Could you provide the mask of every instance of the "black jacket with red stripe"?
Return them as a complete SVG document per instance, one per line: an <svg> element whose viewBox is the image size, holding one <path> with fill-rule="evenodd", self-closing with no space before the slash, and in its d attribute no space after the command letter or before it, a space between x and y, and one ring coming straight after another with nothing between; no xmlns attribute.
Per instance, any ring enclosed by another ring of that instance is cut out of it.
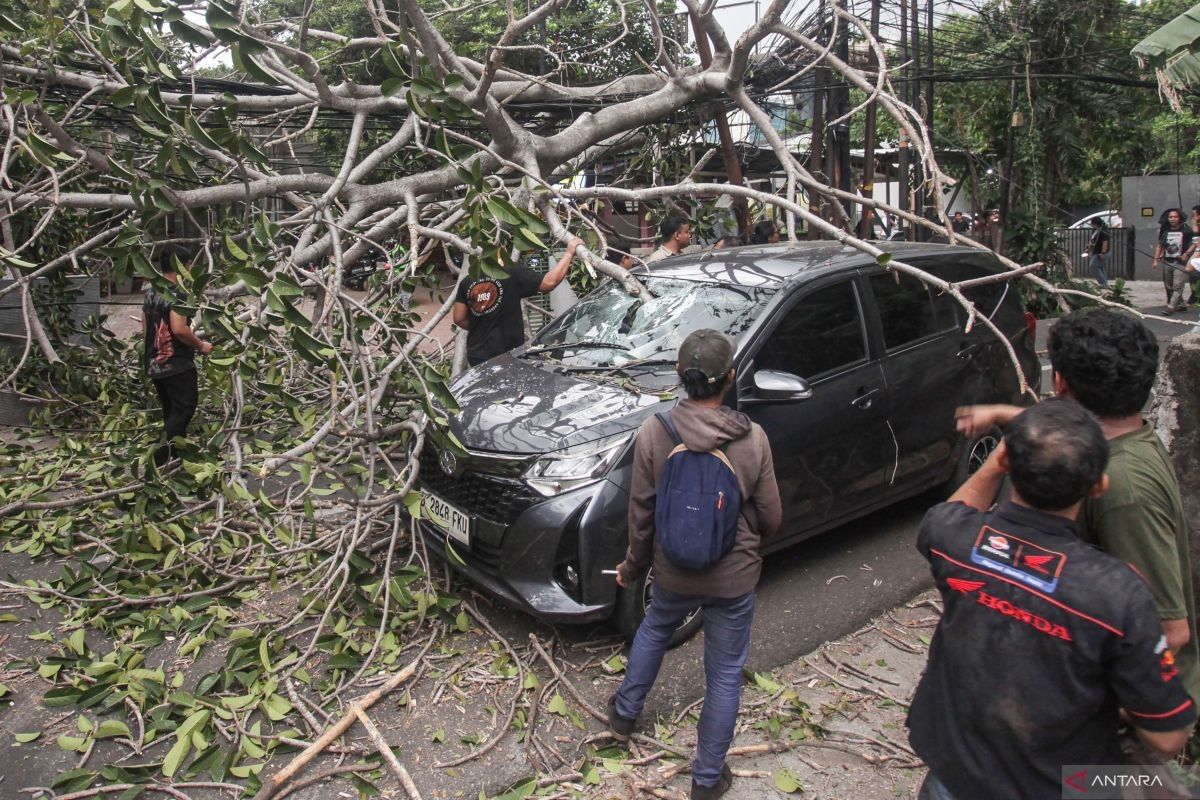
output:
<svg viewBox="0 0 1200 800"><path fill-rule="evenodd" d="M1151 731L1173 731L1195 724L1196 710L1179 679L1150 591L1131 567L1081 541L1073 521L1009 502L986 514L961 503L944 503L928 511L918 535L917 549L929 560L945 611L932 640L928 665L914 696L908 720L913 748L954 795L974 800L1061 797L1062 766L1076 764L1121 764L1118 734L1118 709L1125 708L1138 726Z"/></svg>

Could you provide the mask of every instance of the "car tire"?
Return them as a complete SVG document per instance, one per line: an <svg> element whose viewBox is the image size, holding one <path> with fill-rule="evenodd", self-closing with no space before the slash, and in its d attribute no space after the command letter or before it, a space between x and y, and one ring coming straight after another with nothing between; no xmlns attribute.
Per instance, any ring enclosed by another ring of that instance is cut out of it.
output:
<svg viewBox="0 0 1200 800"><path fill-rule="evenodd" d="M965 443L954 471L945 488L947 497L964 484L970 476L974 474L1001 442L1003 434L999 428L994 427Z"/></svg>
<svg viewBox="0 0 1200 800"><path fill-rule="evenodd" d="M617 601L613 617L613 624L626 639L631 642L645 616L653 591L654 571L652 566L645 574L634 580L628 588L619 589ZM688 640L703 626L703 610L697 608L675 631L668 643L668 648L673 648Z"/></svg>

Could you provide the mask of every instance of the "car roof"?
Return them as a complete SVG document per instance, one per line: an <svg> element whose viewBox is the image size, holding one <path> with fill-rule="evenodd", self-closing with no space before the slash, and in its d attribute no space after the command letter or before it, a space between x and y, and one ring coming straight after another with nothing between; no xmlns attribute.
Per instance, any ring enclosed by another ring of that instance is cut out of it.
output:
<svg viewBox="0 0 1200 800"><path fill-rule="evenodd" d="M721 283L747 287L776 289L787 283L811 279L820 275L875 263L875 258L854 248L831 241L799 241L768 245L753 245L681 254L644 266L639 265L632 270L635 275ZM879 247L901 261L947 253L963 255L969 252L987 252L961 246L899 242L877 242Z"/></svg>

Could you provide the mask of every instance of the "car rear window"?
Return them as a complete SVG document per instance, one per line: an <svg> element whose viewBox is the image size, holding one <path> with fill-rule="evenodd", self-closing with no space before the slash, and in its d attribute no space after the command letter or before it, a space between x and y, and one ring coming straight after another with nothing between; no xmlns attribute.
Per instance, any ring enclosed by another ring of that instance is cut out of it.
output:
<svg viewBox="0 0 1200 800"><path fill-rule="evenodd" d="M979 265L957 262L942 261L935 263L913 264L937 277L952 283L956 283L996 274L997 270L988 269ZM1010 282L1000 282L965 288L963 293L976 307L981 313L990 318L994 315L1010 289ZM965 310L948 295L943 295L953 307L957 307L957 316L960 321L965 322Z"/></svg>

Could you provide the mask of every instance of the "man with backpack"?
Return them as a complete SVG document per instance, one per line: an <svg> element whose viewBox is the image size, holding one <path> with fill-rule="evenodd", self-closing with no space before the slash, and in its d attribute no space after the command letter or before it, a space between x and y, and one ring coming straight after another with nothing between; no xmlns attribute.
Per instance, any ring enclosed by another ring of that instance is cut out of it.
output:
<svg viewBox="0 0 1200 800"><path fill-rule="evenodd" d="M635 446L629 513L629 545L625 559L617 568L617 584L625 588L653 564L656 579L650 605L633 641L622 685L608 703L611 735L622 741L628 739L657 676L670 637L686 617L701 607L704 612L706 695L699 723L691 793L692 800L713 800L728 792L733 779L725 759L735 728L761 564L760 544L779 530L782 512L769 443L761 427L722 403L734 380L734 340L719 331L704 329L691 333L679 347L677 369L688 397L669 412L648 419L639 431Z"/></svg>

